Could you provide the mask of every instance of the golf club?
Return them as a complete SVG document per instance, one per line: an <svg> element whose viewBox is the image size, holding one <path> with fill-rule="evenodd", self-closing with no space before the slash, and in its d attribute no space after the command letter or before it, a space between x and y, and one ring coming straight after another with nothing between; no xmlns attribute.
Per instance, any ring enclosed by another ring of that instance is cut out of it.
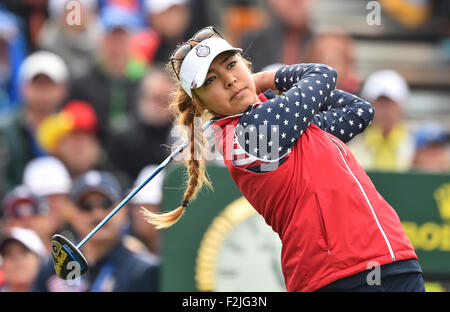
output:
<svg viewBox="0 0 450 312"><path fill-rule="evenodd" d="M88 264L80 249L83 245L131 199L155 176L164 168L179 154L183 151L185 147L189 144L189 140L187 140L162 162L149 177L142 182L111 211L86 237L76 246L63 236L58 234L53 235L51 239L51 248L52 256L56 273L60 278L64 280L76 278L84 274L88 271ZM212 121L207 121L202 127L203 131L209 127ZM78 274L70 274L75 271Z"/></svg>

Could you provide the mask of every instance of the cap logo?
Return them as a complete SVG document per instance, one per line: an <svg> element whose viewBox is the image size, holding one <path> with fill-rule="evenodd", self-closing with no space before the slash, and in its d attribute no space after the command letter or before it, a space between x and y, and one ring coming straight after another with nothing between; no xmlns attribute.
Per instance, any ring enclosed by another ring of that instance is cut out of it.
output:
<svg viewBox="0 0 450 312"><path fill-rule="evenodd" d="M205 57L209 55L210 53L210 48L208 46L202 45L197 45L196 48L196 55L199 57Z"/></svg>

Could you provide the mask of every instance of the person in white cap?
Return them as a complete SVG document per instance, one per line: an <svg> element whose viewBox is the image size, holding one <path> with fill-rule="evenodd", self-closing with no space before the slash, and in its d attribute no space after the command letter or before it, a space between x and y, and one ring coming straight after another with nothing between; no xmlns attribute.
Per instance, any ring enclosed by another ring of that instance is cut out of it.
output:
<svg viewBox="0 0 450 312"><path fill-rule="evenodd" d="M22 292L29 291L33 281L39 271L40 265L46 254L45 248L41 240L34 231L27 229L16 227L4 230L0 235L0 254L2 259L0 267L4 276L4 282L0 287L0 291L5 292Z"/></svg>
<svg viewBox="0 0 450 312"><path fill-rule="evenodd" d="M30 100L38 101L38 95L28 90L30 86L25 85L30 82L39 84L40 82L45 87L45 83L52 82L59 86L60 84L65 84L69 77L69 71L66 64L59 55L48 51L39 51L30 55L23 63L20 70L20 76L21 80L24 84L24 92L29 92L25 94L28 98ZM64 94L64 87L62 86L61 90L53 91ZM46 105L50 106L57 101L50 101L53 102ZM41 91L40 97L46 94ZM40 108L45 109L46 107Z"/></svg>
<svg viewBox="0 0 450 312"><path fill-rule="evenodd" d="M406 81L398 72L388 69L378 71L372 74L368 77L363 85L361 92L361 97L373 104L376 113L373 122L363 135L355 139L350 146L355 155L364 168L375 170L402 171L410 169L415 149L413 136L405 120L405 111L408 103L410 91Z"/></svg>
<svg viewBox="0 0 450 312"><path fill-rule="evenodd" d="M72 179L65 165L58 158L51 156L45 156L31 160L25 167L23 179L23 184L34 194L41 197L44 197L49 207L49 213L48 217L53 221L51 223L53 227L51 233L61 232L70 220L71 216L74 211L73 204L70 199L70 193L72 185Z"/></svg>
<svg viewBox="0 0 450 312"><path fill-rule="evenodd" d="M44 119L56 111L61 104L67 93L67 84L69 77L69 71L63 60L57 55L53 53L45 51L39 51L32 54L25 59L20 68L19 75L23 101L21 110L10 118L0 129L0 152L3 156L0 165L0 188L0 194L14 186L22 183L23 170L27 162L36 157L45 155L45 153L36 142L35 136L37 128Z"/></svg>

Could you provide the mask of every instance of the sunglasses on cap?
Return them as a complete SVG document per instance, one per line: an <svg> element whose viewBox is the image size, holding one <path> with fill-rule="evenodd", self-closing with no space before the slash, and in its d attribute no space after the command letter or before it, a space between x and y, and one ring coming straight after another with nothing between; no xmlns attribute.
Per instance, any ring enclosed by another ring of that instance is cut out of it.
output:
<svg viewBox="0 0 450 312"><path fill-rule="evenodd" d="M95 207L99 207L103 209L103 210L107 210L111 209L114 203L109 199L105 197L100 200L93 201L85 200L80 202L79 204L79 208L84 211L89 212L93 211Z"/></svg>
<svg viewBox="0 0 450 312"><path fill-rule="evenodd" d="M170 60L173 70L177 77L179 81L180 79L175 67L173 60L183 60L190 51L194 46L189 41L200 42L210 38L216 35L223 38L217 30L213 26L209 26L200 30L191 38L185 43L176 48L176 50L171 54Z"/></svg>

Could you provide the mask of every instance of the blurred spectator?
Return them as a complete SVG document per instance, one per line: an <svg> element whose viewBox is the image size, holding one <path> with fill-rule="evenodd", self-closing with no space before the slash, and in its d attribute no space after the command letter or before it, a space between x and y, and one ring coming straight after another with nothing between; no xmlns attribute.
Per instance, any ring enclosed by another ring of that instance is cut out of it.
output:
<svg viewBox="0 0 450 312"><path fill-rule="evenodd" d="M15 16L9 12L3 9L0 4L0 113L1 119L14 112L18 109L20 102L20 91L18 78L20 65L26 56L27 51L25 38L24 38L20 24Z"/></svg>
<svg viewBox="0 0 450 312"><path fill-rule="evenodd" d="M45 154L36 142L35 132L41 121L56 111L58 107L62 102L66 95L66 84L69 74L67 67L63 60L58 56L50 52L41 51L32 54L26 58L21 66L19 74L23 101L21 110L10 118L0 129L0 185L0 193L14 186L22 183L23 171L26 164L32 159Z"/></svg>
<svg viewBox="0 0 450 312"><path fill-rule="evenodd" d="M160 206L162 202L163 194L163 184L165 172L162 170L131 199L129 207L130 217L131 222L130 226L131 230L131 234L135 236L143 242L151 253L157 257L159 257L160 251L160 231L149 225L149 224L142 215L141 208L146 209L156 213L160 213ZM141 170L135 182L134 187L138 186L145 180L157 169L158 165L149 165Z"/></svg>
<svg viewBox="0 0 450 312"><path fill-rule="evenodd" d="M45 256L45 249L43 244L39 237L31 230L15 227L3 231L0 235L0 254L2 258L1 267L4 276L4 280L0 287L0 292L22 292L29 291L33 281L37 274L43 257Z"/></svg>
<svg viewBox="0 0 450 312"><path fill-rule="evenodd" d="M248 54L252 63L254 71L257 72L267 65L276 63L291 64L305 62L307 45L311 38L311 30L309 25L309 21L311 9L314 0L268 0L268 10L273 15L268 26L258 33L246 36L243 47Z"/></svg>
<svg viewBox="0 0 450 312"><path fill-rule="evenodd" d="M124 227L127 216L126 211L121 210L104 225L83 247L83 252L89 264L89 271L81 277L80 284L72 286L72 290L86 291L157 291L157 265L149 256L141 251L137 252L130 249L121 233ZM72 192L72 197L78 209L74 219L74 226L80 237L84 237L107 216L121 199L122 192L118 181L110 174L106 172L91 171L75 180ZM71 289L69 284L56 276L51 259L41 271L33 287L34 291L63 291Z"/></svg>
<svg viewBox="0 0 450 312"><path fill-rule="evenodd" d="M130 48L130 41L132 33L136 31L141 26L139 18L131 11L126 10L120 7L108 6L101 13L101 19L105 32L100 40L100 46L98 50L98 58L94 66L89 69L87 74L73 81L70 97L76 99L87 101L93 106L97 114L99 129L99 134L102 144L106 138L108 132L111 127L121 128L126 124L127 113L131 112L135 103L135 95L139 80L142 75L142 68L134 72L135 67L131 67Z"/></svg>
<svg viewBox="0 0 450 312"><path fill-rule="evenodd" d="M7 9L17 15L20 19L24 26L23 27L27 41L27 45L31 51L35 51L37 47L37 38L39 33L41 29L45 23L47 16L47 0L1 0Z"/></svg>
<svg viewBox="0 0 450 312"><path fill-rule="evenodd" d="M162 162L169 154L170 150L168 147L163 145L169 143L170 130L172 129L171 119L172 115L169 109L170 99L170 95L174 87L173 81L169 75L163 68L155 65L149 71L142 80L138 94L139 98L137 104L137 113L135 118L131 119L126 129L115 134L112 138L107 150L113 164L127 174L132 181L135 180L140 170L144 167L149 164Z"/></svg>
<svg viewBox="0 0 450 312"><path fill-rule="evenodd" d="M355 154L356 157L365 169L398 171L407 170L410 168L414 151L414 141L408 126L405 121L405 109L408 101L409 93L409 87L405 79L396 72L392 70L381 70L369 76L363 86L361 93L362 98L373 104L375 111L375 115L372 124L366 129L364 133L356 137L349 145Z"/></svg>
<svg viewBox="0 0 450 312"><path fill-rule="evenodd" d="M34 159L27 164L24 171L23 184L34 194L41 197L44 197L49 207L49 216L53 229L53 233L59 233L71 240L75 239L69 223L74 212L74 208L69 195L72 187L72 179L67 169L59 159L51 156L45 156Z"/></svg>
<svg viewBox="0 0 450 312"><path fill-rule="evenodd" d="M449 145L450 139L449 135L443 126L436 122L427 122L420 125L415 134L416 148L413 160L412 168L417 170L438 173L444 173L449 171L450 167L450 160Z"/></svg>
<svg viewBox="0 0 450 312"><path fill-rule="evenodd" d="M89 103L82 101L73 100L68 102L62 111L49 117L43 121L37 132L37 137L39 144L43 147L45 151L61 160L68 170L73 179L93 169L114 171L115 174L119 174L110 163L108 157L104 152L97 135L98 123L95 112ZM121 174L120 178L123 185L128 185L128 181Z"/></svg>
<svg viewBox="0 0 450 312"><path fill-rule="evenodd" d="M262 1L252 0L235 0L233 1L228 1L224 3L222 18L224 37L234 46L242 46L243 42L242 41L244 36L249 33L255 33L261 31L268 23L268 16L266 10L258 4Z"/></svg>
<svg viewBox="0 0 450 312"><path fill-rule="evenodd" d="M191 14L188 0L146 0L146 6L149 19L150 28L158 34L158 46L153 56L151 56L151 63L155 62L168 63L170 55L177 46L179 44L189 39L187 32L190 21Z"/></svg>
<svg viewBox="0 0 450 312"><path fill-rule="evenodd" d="M96 14L97 4L97 0L78 0L81 10L79 24L75 23L67 16L73 12L65 8L70 0L49 0L49 18L39 34L38 43L39 47L53 52L61 56L65 61L69 68L73 78L78 78L87 72L90 67L93 66L95 58L95 50L97 47L97 43L101 35L101 24Z"/></svg>
<svg viewBox="0 0 450 312"><path fill-rule="evenodd" d="M306 63L315 63L326 64L337 70L338 78L336 88L353 94L359 91L360 87L360 78L356 69L355 48L353 39L347 34L335 31L318 34L311 40L306 55Z"/></svg>
<svg viewBox="0 0 450 312"><path fill-rule="evenodd" d="M50 242L50 238L54 233L54 226L51 219L49 217L49 208L47 202L42 198L31 193L29 189L22 185L19 185L9 192L6 195L3 201L3 215L4 225L6 228L13 227L19 227L33 230L40 238L43 242ZM47 245L47 251L51 248Z"/></svg>
<svg viewBox="0 0 450 312"><path fill-rule="evenodd" d="M147 24L150 26L132 36L130 44L132 63L136 66L145 67L155 63L167 63L171 52L176 48L176 46L187 39L189 25L192 26L190 22L191 8L189 0L142 0ZM199 29L193 30L190 27L189 30L196 31Z"/></svg>

